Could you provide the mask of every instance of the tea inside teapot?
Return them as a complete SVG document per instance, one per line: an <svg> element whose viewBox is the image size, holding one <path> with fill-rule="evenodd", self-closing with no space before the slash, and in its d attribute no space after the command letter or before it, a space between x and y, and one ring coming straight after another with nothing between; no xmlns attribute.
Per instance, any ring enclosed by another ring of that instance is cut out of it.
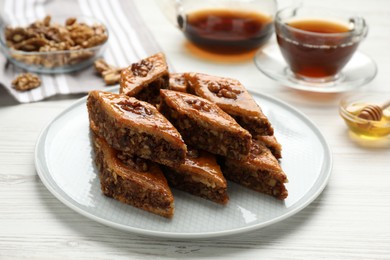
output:
<svg viewBox="0 0 390 260"><path fill-rule="evenodd" d="M253 50L263 45L270 38L274 31L273 20L277 7L276 0L204 0L200 1L196 0L162 0L158 1L161 8L170 21L178 26L190 43L210 53L230 54L243 53Z"/></svg>
<svg viewBox="0 0 390 260"><path fill-rule="evenodd" d="M257 48L264 44L271 36L273 32L273 21L272 16L256 11L244 10L236 10L225 8L214 8L212 9L204 9L187 13L184 17L178 14L178 24L189 41L201 48L205 49L208 51L222 53L236 53L243 52Z"/></svg>

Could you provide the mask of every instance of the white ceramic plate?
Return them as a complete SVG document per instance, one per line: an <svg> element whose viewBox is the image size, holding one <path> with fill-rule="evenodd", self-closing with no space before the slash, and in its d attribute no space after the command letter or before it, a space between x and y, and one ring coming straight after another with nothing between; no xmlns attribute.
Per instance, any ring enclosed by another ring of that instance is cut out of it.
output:
<svg viewBox="0 0 390 260"><path fill-rule="evenodd" d="M261 228L276 223L293 215L305 207L319 195L326 185L331 172L332 160L330 149L322 134L310 120L291 106L268 96L253 94L254 98L261 106L264 112L269 118L275 129L275 135L283 146L283 158L280 164L288 176L289 182L287 186L290 195L284 202L269 196L252 191L230 182L228 191L230 200L226 207L173 189L175 199L175 215L171 220L158 216L119 202L104 196L101 191L98 174L93 161L93 153L91 144L86 105L86 98L82 98L59 115L42 131L36 145L35 158L36 169L42 181L49 191L62 202L77 212L93 220L109 226L143 235L171 238L207 238L241 233Z"/></svg>

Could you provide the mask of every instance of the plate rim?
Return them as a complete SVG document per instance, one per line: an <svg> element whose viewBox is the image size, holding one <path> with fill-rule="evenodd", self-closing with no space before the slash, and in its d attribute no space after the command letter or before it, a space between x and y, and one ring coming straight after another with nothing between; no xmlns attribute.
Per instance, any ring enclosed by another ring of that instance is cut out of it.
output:
<svg viewBox="0 0 390 260"><path fill-rule="evenodd" d="M332 87L328 87L330 88L324 87L318 88L314 86L313 87L309 86L301 85L298 83L293 82L288 79L282 81L272 76L265 70L261 69L257 58L265 49L270 48L279 49L276 43L269 43L269 44L258 50L253 57L253 62L258 70L265 76L273 81L277 82L281 87L286 88L293 89L301 91L319 93L341 93L351 91L362 87L369 83L377 76L378 72L378 67L374 59L369 55L362 51L358 50L354 53L354 57L357 54L364 56L369 60L370 60L373 65L374 69L374 73L364 81L353 87L339 89L339 90ZM346 66L349 64L347 62Z"/></svg>
<svg viewBox="0 0 390 260"><path fill-rule="evenodd" d="M46 174L51 175L51 173L43 163L39 155L45 149L44 145L47 134L51 126L67 112L86 102L87 95L75 101L56 116L47 124L40 133L36 142L34 152L34 162L37 173L45 187L60 201L71 209L83 216L104 225L123 231L129 232L140 235L159 238L182 239L198 239L224 237L230 235L236 235L257 230L272 225L288 218L298 213L312 203L322 192L327 185L331 175L333 166L333 157L331 149L328 143L316 124L308 118L305 114L282 100L272 97L267 94L262 94L247 90L251 95L260 97L269 101L278 103L297 115L308 124L319 140L323 147L326 164L321 168L321 172L311 187L287 212L267 221L243 227L220 231L190 233L188 232L180 233L148 230L117 223L97 216L77 206L65 197L62 196L50 183L49 179L46 178ZM104 90L113 92L118 89L118 85ZM306 200L302 201L306 195L312 193Z"/></svg>

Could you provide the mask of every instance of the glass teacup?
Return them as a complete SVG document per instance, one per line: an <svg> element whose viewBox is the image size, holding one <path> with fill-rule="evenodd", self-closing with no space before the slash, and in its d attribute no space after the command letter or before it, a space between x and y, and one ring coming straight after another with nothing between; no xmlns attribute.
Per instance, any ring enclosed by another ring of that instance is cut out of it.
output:
<svg viewBox="0 0 390 260"><path fill-rule="evenodd" d="M288 65L288 72L292 78L309 83L321 83L334 82L342 79L342 75L341 71L351 58L361 42L366 36L368 31L368 27L365 21L362 17L349 16L348 14L325 10L321 8L299 6L297 7L288 7L277 12L275 18L275 25L278 44L282 54Z"/></svg>

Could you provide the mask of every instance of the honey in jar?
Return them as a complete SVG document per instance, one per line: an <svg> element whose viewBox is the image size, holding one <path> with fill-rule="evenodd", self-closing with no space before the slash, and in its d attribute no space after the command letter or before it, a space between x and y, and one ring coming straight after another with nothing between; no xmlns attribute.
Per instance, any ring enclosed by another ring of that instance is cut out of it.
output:
<svg viewBox="0 0 390 260"><path fill-rule="evenodd" d="M364 102L355 102L357 103L352 103L347 106L345 110L348 114L342 115L347 124L350 130L360 137L364 138L375 139L382 138L390 134L390 106L383 110L383 115L379 121L367 120L362 119L358 117L363 108L371 104Z"/></svg>

